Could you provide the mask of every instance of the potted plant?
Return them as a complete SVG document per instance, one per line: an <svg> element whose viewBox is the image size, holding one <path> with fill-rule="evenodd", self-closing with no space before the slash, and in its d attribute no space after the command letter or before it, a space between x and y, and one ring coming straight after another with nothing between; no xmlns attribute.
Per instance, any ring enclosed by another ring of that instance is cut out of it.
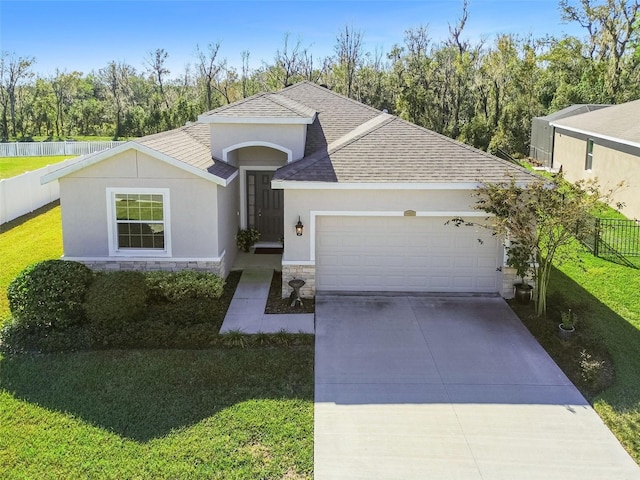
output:
<svg viewBox="0 0 640 480"><path fill-rule="evenodd" d="M567 312L561 312L561 322L559 325L559 334L561 338L566 339L572 336L575 331L575 324L577 320L577 317L575 313L574 314L570 308Z"/></svg>
<svg viewBox="0 0 640 480"><path fill-rule="evenodd" d="M260 234L257 230L252 228L242 229L239 228L236 236L237 246L245 252L249 252L250 248L259 240Z"/></svg>
<svg viewBox="0 0 640 480"><path fill-rule="evenodd" d="M533 270L531 262L531 249L522 243L513 240L507 248L507 264L516 269L516 274L521 278L521 282L514 284L515 296L516 300L525 306L531 302L533 294L533 287L525 281L525 277Z"/></svg>

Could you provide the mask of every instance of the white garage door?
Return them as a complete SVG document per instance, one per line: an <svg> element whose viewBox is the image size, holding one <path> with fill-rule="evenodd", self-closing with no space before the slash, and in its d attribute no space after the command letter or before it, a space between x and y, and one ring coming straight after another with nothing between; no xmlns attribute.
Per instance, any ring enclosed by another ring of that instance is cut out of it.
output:
<svg viewBox="0 0 640 480"><path fill-rule="evenodd" d="M475 226L464 226L444 225L449 218L435 217L342 217L318 216L317 220L316 237L316 288L321 291L401 291L424 292L498 292L501 275L496 269L502 264L503 246L488 230Z"/></svg>

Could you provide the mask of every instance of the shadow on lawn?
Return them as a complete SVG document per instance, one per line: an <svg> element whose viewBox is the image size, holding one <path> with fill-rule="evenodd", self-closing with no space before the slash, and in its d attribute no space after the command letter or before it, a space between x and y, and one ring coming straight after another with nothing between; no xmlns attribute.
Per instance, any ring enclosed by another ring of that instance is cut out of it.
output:
<svg viewBox="0 0 640 480"><path fill-rule="evenodd" d="M532 307L523 307L512 303L512 307L538 340L570 378L592 402L597 396L602 398L620 413L638 409L640 405L640 382L636 376L640 370L640 331L561 271L554 269L551 277L548 301L548 310L546 319L535 317ZM562 312L570 309L578 315L575 337L568 341L560 340L557 334ZM581 354L582 350L596 359L604 360L604 366L598 378L584 379L591 373L581 365Z"/></svg>
<svg viewBox="0 0 640 480"><path fill-rule="evenodd" d="M123 436L142 442L166 435L172 430L190 426L234 404L251 399L299 399L313 401L313 347L290 347L284 348L219 349L195 351L183 350L158 350L106 351L43 355L21 355L4 358L0 362L0 387L20 399L51 410L68 413L85 421Z"/></svg>
<svg viewBox="0 0 640 480"><path fill-rule="evenodd" d="M12 229L20 226L28 221L53 209L60 205L60 201L56 200L37 209L32 212L26 214L19 217L15 219L0 225L0 233L6 233Z"/></svg>

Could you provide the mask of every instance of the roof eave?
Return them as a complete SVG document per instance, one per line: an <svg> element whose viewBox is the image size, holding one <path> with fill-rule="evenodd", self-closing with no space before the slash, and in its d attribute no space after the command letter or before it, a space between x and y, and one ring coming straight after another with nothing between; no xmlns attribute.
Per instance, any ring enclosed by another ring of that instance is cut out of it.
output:
<svg viewBox="0 0 640 480"><path fill-rule="evenodd" d="M318 190L323 189L340 190L344 189L349 190L474 190L482 186L482 182L477 181L471 182L366 182L333 182L311 181L302 181L273 179L270 186L274 189ZM515 182L520 186L525 186L527 182Z"/></svg>
<svg viewBox="0 0 640 480"><path fill-rule="evenodd" d="M555 122L551 122L550 125L556 128L601 139L633 147L640 148L640 142L636 142L632 141L595 132L574 127L563 125Z"/></svg>
<svg viewBox="0 0 640 480"><path fill-rule="evenodd" d="M316 115L316 114L310 117L235 117L220 115L201 115L197 118L199 122L210 124L276 124L280 125L289 124L311 124L315 121Z"/></svg>

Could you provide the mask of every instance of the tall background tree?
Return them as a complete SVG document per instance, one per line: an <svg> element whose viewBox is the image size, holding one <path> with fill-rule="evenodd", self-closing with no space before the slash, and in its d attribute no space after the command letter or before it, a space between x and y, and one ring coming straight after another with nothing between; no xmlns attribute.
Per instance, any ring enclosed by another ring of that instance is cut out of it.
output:
<svg viewBox="0 0 640 480"><path fill-rule="evenodd" d="M617 103L640 98L640 29L638 0L559 0L559 9L565 21L581 26L585 35L537 38L507 34L472 40L465 31L473 13L467 0L461 0L460 14L449 26L448 37L436 42L430 37L428 25L408 26L402 43L385 50L367 43L366 33L348 24L337 30L331 56L315 56L312 46L286 33L272 58L251 69L249 50L241 52L241 65L232 65L223 56L220 42L209 43L204 49L197 46L193 61L181 71L171 72L167 66L170 53L162 47L151 51L141 60L142 68L112 60L95 73L66 72L63 65L51 77L34 76L34 57L0 54L0 139L61 138L77 135L99 135L119 138L139 136L175 128L195 120L198 114L263 91L275 91L303 79L320 84L379 109L385 109L408 120L484 150L522 156L528 153L531 117L547 114L575 103Z"/></svg>

